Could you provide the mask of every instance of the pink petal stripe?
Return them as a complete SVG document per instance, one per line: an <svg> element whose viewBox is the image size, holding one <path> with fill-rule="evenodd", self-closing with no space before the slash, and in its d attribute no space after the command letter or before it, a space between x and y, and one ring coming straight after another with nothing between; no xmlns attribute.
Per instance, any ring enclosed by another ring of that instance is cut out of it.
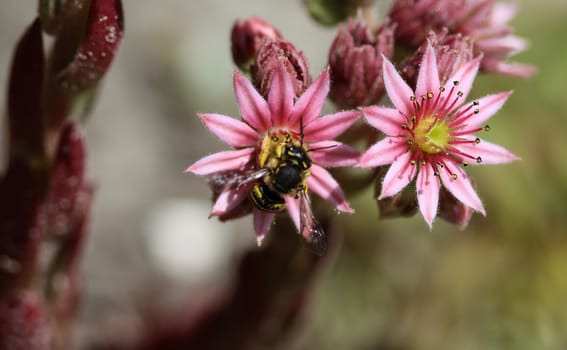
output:
<svg viewBox="0 0 567 350"><path fill-rule="evenodd" d="M275 217L275 213L265 212L260 210L256 208L253 208L253 222L257 240L258 245L260 246L262 242L270 228L271 224L272 224Z"/></svg>
<svg viewBox="0 0 567 350"><path fill-rule="evenodd" d="M450 91L455 81L459 84L455 89L455 95L445 97L451 99L455 98L456 94L458 91L462 92L462 96L458 98L463 102L455 104L455 107L458 107L463 104L466 100L471 90L478 71L479 65L482 57L480 56L464 64L454 75L447 79L446 86L445 85L446 91Z"/></svg>
<svg viewBox="0 0 567 350"><path fill-rule="evenodd" d="M300 228L300 218L299 199L288 195L284 195L284 199L286 203L287 210L291 219L299 232Z"/></svg>
<svg viewBox="0 0 567 350"><path fill-rule="evenodd" d="M480 164L475 161L470 161L471 165L499 164L508 163L516 160L520 160L520 158L502 146L491 143L482 139L481 139L479 144L472 142L468 144L463 143L455 146L458 150L474 157L481 157L482 161ZM466 139L473 141L475 137L467 137Z"/></svg>
<svg viewBox="0 0 567 350"><path fill-rule="evenodd" d="M384 56L382 56L383 60L383 75L385 87L389 97L395 108L402 112L406 116L411 116L413 113L413 107L410 98L415 95L412 90L399 74L393 64Z"/></svg>
<svg viewBox="0 0 567 350"><path fill-rule="evenodd" d="M249 126L245 123L230 117L218 114L205 114L197 113L207 128L223 141L233 147L243 147L255 145L258 141L258 134Z"/></svg>
<svg viewBox="0 0 567 350"><path fill-rule="evenodd" d="M208 175L213 173L226 171L230 170L239 169L251 161L252 157L251 156L255 149L250 147L244 149L219 152L202 158L185 170L185 172L192 172L198 175Z"/></svg>
<svg viewBox="0 0 567 350"><path fill-rule="evenodd" d="M513 19L516 15L518 11L518 7L517 4L511 3L494 3L490 16L490 22L494 25L502 25L507 23Z"/></svg>
<svg viewBox="0 0 567 350"><path fill-rule="evenodd" d="M361 156L359 163L359 167L372 168L388 164L390 164L396 160L399 156L408 151L407 144L402 138L397 138L387 137L373 145Z"/></svg>
<svg viewBox="0 0 567 350"><path fill-rule="evenodd" d="M431 92L438 95L440 84L439 79L439 75L435 53L435 51L431 45L431 43L427 40L427 45L422 61L419 71L416 86L416 97L426 96L427 94Z"/></svg>
<svg viewBox="0 0 567 350"><path fill-rule="evenodd" d="M235 70L233 78L234 90L237 101L243 120L259 132L262 132L268 129L271 125L271 116L270 109L267 103L264 99L245 76L237 70Z"/></svg>
<svg viewBox="0 0 567 350"><path fill-rule="evenodd" d="M352 213L354 211L347 202L344 194L339 185L329 172L323 168L315 164L313 164L310 169L311 175L307 179L308 187L314 192L337 208L340 211Z"/></svg>
<svg viewBox="0 0 567 350"><path fill-rule="evenodd" d="M329 70L327 67L320 75L299 98L294 105L294 109L289 119L288 125L298 129L301 124L304 126L310 123L314 119L320 115L324 103L330 88L330 83Z"/></svg>
<svg viewBox="0 0 567 350"><path fill-rule="evenodd" d="M483 59L481 66L484 71L506 75L514 77L523 78L529 78L537 72L537 68L531 65L527 64L513 63L502 61L498 59Z"/></svg>
<svg viewBox="0 0 567 350"><path fill-rule="evenodd" d="M444 186L451 194L465 205L470 207L476 211L486 215L483 205L472 185L468 176L462 169L455 165L447 163L445 169L441 169L440 174L441 179ZM451 175L451 173L457 174L457 178L454 180Z"/></svg>
<svg viewBox="0 0 567 350"><path fill-rule="evenodd" d="M378 199L386 198L394 195L398 193L412 181L416 173L416 165L412 165L410 161L412 157L412 152L406 152L400 156L393 162L385 176L382 185L382 190Z"/></svg>
<svg viewBox="0 0 567 350"><path fill-rule="evenodd" d="M420 210L425 220L431 229L434 220L437 214L439 200L440 182L437 176L435 176L433 168L429 163L424 165L420 166L416 182L417 197Z"/></svg>
<svg viewBox="0 0 567 350"><path fill-rule="evenodd" d="M304 142L317 142L326 140L330 140L341 134L353 124L361 115L359 111L345 111L317 118L305 126L304 131Z"/></svg>
<svg viewBox="0 0 567 350"><path fill-rule="evenodd" d="M326 168L329 167L343 167L352 166L358 163L358 160L360 156L360 152L352 147L348 145L335 141L323 141L310 144L309 148L314 151L310 151L311 158L313 162Z"/></svg>
<svg viewBox="0 0 567 350"><path fill-rule="evenodd" d="M228 212L233 209L240 204L243 200L247 198L247 192L246 188L239 188L237 189L230 189L225 191L220 194L215 203L211 211L210 216L220 216Z"/></svg>
<svg viewBox="0 0 567 350"><path fill-rule="evenodd" d="M482 126L484 122L491 118L504 104L512 93L512 91L489 95L482 98L478 100L478 106L479 112L466 119L461 123L465 124L469 128L474 129ZM466 104L461 109L467 108Z"/></svg>
<svg viewBox="0 0 567 350"><path fill-rule="evenodd" d="M372 106L361 109L367 122L372 126L388 136L400 136L404 131L401 126L406 122L405 118L401 115L399 110L395 109L376 106Z"/></svg>
<svg viewBox="0 0 567 350"><path fill-rule="evenodd" d="M293 109L293 104L295 95L292 82L286 70L281 66L272 76L271 85L268 97L268 104L271 112L273 124L275 127L285 125Z"/></svg>

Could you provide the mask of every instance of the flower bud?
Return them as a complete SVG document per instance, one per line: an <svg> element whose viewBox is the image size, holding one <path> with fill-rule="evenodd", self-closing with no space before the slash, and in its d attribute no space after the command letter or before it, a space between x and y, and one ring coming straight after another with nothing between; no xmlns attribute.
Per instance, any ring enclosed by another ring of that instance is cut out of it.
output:
<svg viewBox="0 0 567 350"><path fill-rule="evenodd" d="M473 47L472 40L468 37L464 37L460 34L449 34L446 28L437 33L432 30L428 36L427 41L423 43L413 55L405 59L401 65L401 73L404 78L411 86L415 87L419 69L424 53L429 42L435 51L439 75L441 84L445 84L448 78L452 76L464 64L473 59Z"/></svg>
<svg viewBox="0 0 567 350"><path fill-rule="evenodd" d="M355 14L359 8L370 8L375 1L373 0L304 0L303 2L314 20L323 25L335 25L340 22Z"/></svg>
<svg viewBox="0 0 567 350"><path fill-rule="evenodd" d="M464 230L468 225L473 213L473 209L465 205L454 197L449 191L442 187L440 191L439 198L439 207L438 216L443 219L452 224L458 225L459 229Z"/></svg>
<svg viewBox="0 0 567 350"><path fill-rule="evenodd" d="M415 189L410 186L406 186L402 191L392 196L381 199L376 199L379 211L380 218L411 217L417 213L418 205ZM379 181L376 182L375 191L375 198L378 198L382 187L381 179L386 173L389 167L381 167L378 173Z"/></svg>
<svg viewBox="0 0 567 350"><path fill-rule="evenodd" d="M308 64L306 59L302 52L297 50L292 43L285 40L272 40L268 41L264 41L259 50L254 63L251 67L252 81L262 96L267 97L270 87L272 76L282 65L289 75L293 84L295 95L298 96L302 94L311 83L312 79L308 69Z"/></svg>
<svg viewBox="0 0 567 350"><path fill-rule="evenodd" d="M330 98L338 107L347 109L378 103L385 91L382 73L382 55L391 58L393 51L395 25L388 22L384 23L374 34L360 14L357 18L349 20L347 26L341 26L339 32L332 45L329 54L329 63L331 70L331 83Z"/></svg>
<svg viewBox="0 0 567 350"><path fill-rule="evenodd" d="M279 31L269 23L257 17L252 17L243 21L237 20L232 27L231 36L231 49L233 60L238 67L244 71L248 71L261 46L265 40L272 40L281 39L282 37Z"/></svg>

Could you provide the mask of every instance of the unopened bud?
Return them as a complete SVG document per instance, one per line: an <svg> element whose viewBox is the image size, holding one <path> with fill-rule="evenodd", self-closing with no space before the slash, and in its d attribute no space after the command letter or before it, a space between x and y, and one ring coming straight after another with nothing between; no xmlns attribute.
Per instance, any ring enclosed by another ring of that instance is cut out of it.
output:
<svg viewBox="0 0 567 350"><path fill-rule="evenodd" d="M319 23L325 25L335 25L340 22L355 14L359 8L368 8L372 6L375 0L303 0L304 3L313 19Z"/></svg>
<svg viewBox="0 0 567 350"><path fill-rule="evenodd" d="M380 219L381 218L411 217L417 213L418 205L415 189L410 186L406 186L402 191L392 196L385 198L376 200L378 206ZM382 186L381 181L377 181L375 188L375 198L378 198L378 196L381 191ZM378 173L379 179L383 177L388 169L388 167L382 167Z"/></svg>
<svg viewBox="0 0 567 350"><path fill-rule="evenodd" d="M422 44L415 53L404 60L401 65L401 74L411 87L415 87L420 66L427 46L429 41L435 52L440 82L443 85L462 66L473 59L473 44L471 39L460 34L448 34L447 28L438 32L430 31L426 41Z"/></svg>
<svg viewBox="0 0 567 350"><path fill-rule="evenodd" d="M231 48L233 60L238 67L244 71L248 71L264 41L271 40L281 39L282 37L279 31L268 22L256 17L252 17L243 21L237 20L232 27L231 36Z"/></svg>
<svg viewBox="0 0 567 350"><path fill-rule="evenodd" d="M439 209L438 216L443 219L450 223L458 226L463 231L468 225L473 213L473 209L465 205L454 197L452 194L443 187L442 187L440 191L439 198Z"/></svg>
<svg viewBox="0 0 567 350"><path fill-rule="evenodd" d="M395 25L388 22L384 23L374 34L360 14L357 18L349 20L347 26L342 26L330 49L329 56L329 63L331 70L331 83L330 98L339 108L354 108L378 103L385 91L382 73L382 55L390 59L393 51Z"/></svg>
<svg viewBox="0 0 567 350"><path fill-rule="evenodd" d="M291 79L296 97L300 96L307 88L311 83L312 79L308 69L308 64L306 59L302 52L297 50L294 45L285 40L272 40L268 41L264 41L257 54L256 59L251 68L252 80L258 91L265 97L267 97L270 87L272 76L281 67L283 67Z"/></svg>

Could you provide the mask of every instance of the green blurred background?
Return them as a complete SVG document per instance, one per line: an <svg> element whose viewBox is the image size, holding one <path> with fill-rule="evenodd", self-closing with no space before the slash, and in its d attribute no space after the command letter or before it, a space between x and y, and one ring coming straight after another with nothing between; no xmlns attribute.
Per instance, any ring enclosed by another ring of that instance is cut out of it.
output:
<svg viewBox="0 0 567 350"><path fill-rule="evenodd" d="M567 48L564 37L567 32L567 1L520 1L520 13L513 23L517 35L527 38L532 47L512 59L538 66L539 73L529 80L480 76L471 97L512 89L514 93L504 108L490 122L491 130L485 139L505 146L524 159L506 166L468 167L489 215L474 215L469 228L463 232L439 219L430 233L422 218L379 220L371 190L349 199L357 214L338 216L342 246L334 261L324 272L312 298L311 314L299 328L297 340L288 346L295 349L520 349L567 349L567 157L563 154L567 148ZM195 118L195 112L216 112L235 116L238 112L231 88L232 66L229 49L229 31L234 19L257 15L270 21L309 58L313 76L325 66L327 51L337 29L318 27L308 16L299 1L253 0L233 1L125 0L126 32L124 44L86 129L91 150L90 173L98 188L90 240L85 263L85 298L78 331L78 345L116 331L116 327L137 328L140 305L149 300L179 300L213 289L223 289L231 281L237 256L256 245L248 218L221 225L206 218L210 207L209 192L203 179L181 173L184 168L201 157L226 148ZM8 64L15 40L33 17L36 2L0 2L0 81L6 82Z"/></svg>

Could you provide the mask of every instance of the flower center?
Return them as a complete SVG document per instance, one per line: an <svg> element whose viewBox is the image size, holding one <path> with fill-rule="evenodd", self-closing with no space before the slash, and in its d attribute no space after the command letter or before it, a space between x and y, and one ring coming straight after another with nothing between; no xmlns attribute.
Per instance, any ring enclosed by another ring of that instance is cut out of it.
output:
<svg viewBox="0 0 567 350"><path fill-rule="evenodd" d="M422 151L429 154L436 154L444 151L449 145L451 138L450 133L451 131L449 125L445 122L440 120L434 116L421 117L415 126L413 132L415 145Z"/></svg>

